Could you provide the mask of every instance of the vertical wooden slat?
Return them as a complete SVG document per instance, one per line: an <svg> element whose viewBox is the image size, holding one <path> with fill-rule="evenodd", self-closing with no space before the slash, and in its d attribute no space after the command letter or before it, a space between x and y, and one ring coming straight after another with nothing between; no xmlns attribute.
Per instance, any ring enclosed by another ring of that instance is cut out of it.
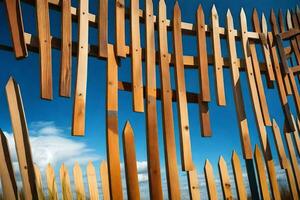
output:
<svg viewBox="0 0 300 200"><path fill-rule="evenodd" d="M46 175L48 191L49 200L58 200L58 194L56 181L55 177L55 173L54 170L50 164L49 163L46 169Z"/></svg>
<svg viewBox="0 0 300 200"><path fill-rule="evenodd" d="M160 66L161 85L162 99L163 121L164 144L165 152L165 160L167 177L169 197L170 200L177 199L180 195L180 190L178 172L176 154L176 149L174 133L173 111L172 108L172 93L170 79L170 72L168 54L167 32L166 5L164 0L159 0L159 15L158 19L159 39Z"/></svg>
<svg viewBox="0 0 300 200"><path fill-rule="evenodd" d="M18 190L15 177L12 163L8 145L7 140L4 134L0 128L0 172L1 182L3 197L5 199L18 200L19 198Z"/></svg>
<svg viewBox="0 0 300 200"><path fill-rule="evenodd" d="M138 177L137 166L136 155L134 139L133 131L129 122L128 120L123 130L123 145L124 151L123 149L124 156L124 160L126 176L127 190L128 199L135 199L139 200L140 199L140 195Z"/></svg>
<svg viewBox="0 0 300 200"><path fill-rule="evenodd" d="M77 198L77 200L85 200L86 198L84 186L83 182L82 173L81 169L78 163L79 162L76 162L73 168L73 174L75 187L75 191Z"/></svg>
<svg viewBox="0 0 300 200"><path fill-rule="evenodd" d="M50 25L49 12L48 1L46 0L36 0L36 6L37 24L38 34L39 44L40 66L40 70L41 98L45 99L50 100L53 98L52 89L52 71L51 50L51 46Z"/></svg>
<svg viewBox="0 0 300 200"><path fill-rule="evenodd" d="M126 57L125 46L125 3L124 1L126 0L115 0L115 33L116 55L122 57Z"/></svg>
<svg viewBox="0 0 300 200"><path fill-rule="evenodd" d="M233 199L231 188L231 185L229 177L226 163L223 157L221 156L218 163L219 171L222 187L223 195L224 199L230 200L228 199Z"/></svg>
<svg viewBox="0 0 300 200"><path fill-rule="evenodd" d="M265 27L264 25L262 30L259 19L258 14L256 9L254 9L253 12L252 16L252 20L254 31L260 34L260 38L261 46L263 51L264 59L266 63L267 74L267 86L270 88L274 87L273 86L273 82L275 79L274 73L273 71L272 64L270 56L270 50L267 41L267 29L264 28ZM262 23L266 23L266 21L263 13L262 22Z"/></svg>
<svg viewBox="0 0 300 200"><path fill-rule="evenodd" d="M92 200L98 200L99 198L98 188L97 181L96 172L93 163L90 161L89 160L87 167L87 176L89 192L89 198Z"/></svg>
<svg viewBox="0 0 300 200"><path fill-rule="evenodd" d="M243 174L240 162L240 160L236 152L234 150L233 152L231 161L233 170L235 183L237 188L237 195L239 199L247 199L247 194L243 180Z"/></svg>
<svg viewBox="0 0 300 200"><path fill-rule="evenodd" d="M196 17L196 27L197 35L198 59L199 67L198 65L199 75L199 83L201 94L201 101L206 102L210 102L211 99L210 94L209 78L208 63L207 56L206 41L205 22L205 18L203 10L201 5L198 6Z"/></svg>
<svg viewBox="0 0 300 200"><path fill-rule="evenodd" d="M296 12L292 12L292 17L291 15L293 27L296 29L299 29L299 23L298 21ZM296 40L299 48L300 45L300 37L298 34L296 37ZM300 64L300 58L299 49L298 52L296 56L298 64Z"/></svg>
<svg viewBox="0 0 300 200"><path fill-rule="evenodd" d="M112 199L123 199L120 163L119 147L118 124L118 67L116 59L114 52L113 46L109 45L108 48L107 73L107 78L106 111L106 128L107 150L107 156L109 177L110 189L110 194Z"/></svg>
<svg viewBox="0 0 300 200"><path fill-rule="evenodd" d="M212 30L211 34L213 49L214 65L215 75L215 79L217 95L217 102L219 106L225 106L226 104L225 90L224 86L223 73L223 68L221 60L222 56L221 55L221 47L219 31L219 19L217 11L215 5L213 5L211 12L211 16Z"/></svg>
<svg viewBox="0 0 300 200"><path fill-rule="evenodd" d="M20 4L20 0L4 0L5 4L6 12L8 17L9 25L11 33L12 41L15 54L15 55L17 59L27 57L28 54L24 36L24 28L23 24L22 13Z"/></svg>
<svg viewBox="0 0 300 200"><path fill-rule="evenodd" d="M132 83L133 105L133 110L136 112L144 112L144 102L143 91L142 70L142 50L140 44L140 33L139 12L139 0L130 0L131 4L130 20L131 24L131 68Z"/></svg>
<svg viewBox="0 0 300 200"><path fill-rule="evenodd" d="M101 162L100 169L100 174L101 178L102 188L103 199L106 200L110 200L109 182L108 172L107 163L105 160Z"/></svg>
<svg viewBox="0 0 300 200"><path fill-rule="evenodd" d="M283 143L279 128L274 118L273 120L273 126L272 126L274 137L275 142L279 159L280 160L280 164L282 169L285 169L287 165L287 159Z"/></svg>
<svg viewBox="0 0 300 200"><path fill-rule="evenodd" d="M236 110L240 132L240 137L242 145L244 159L251 159L252 157L252 151L247 120L246 114L244 108L244 104L241 87L240 80L240 75L239 70L237 64L237 55L235 43L235 37L233 34L234 27L233 26L233 21L232 16L230 10L228 10L227 13L227 38L230 60L232 79L233 88Z"/></svg>
<svg viewBox="0 0 300 200"><path fill-rule="evenodd" d="M296 130L295 129L291 118L290 109L288 103L285 89L280 67L278 58L277 54L277 50L275 44L275 42L273 38L273 34L272 33L268 33L268 39L271 50L271 55L276 78L277 87L278 89L281 102L283 111L286 119L288 123L288 128L292 131ZM276 31L277 30L277 26L275 14L273 10L271 12L271 23L274 31L275 30Z"/></svg>
<svg viewBox="0 0 300 200"><path fill-rule="evenodd" d="M297 36L290 39L290 40L292 48L295 54L296 59L298 64L300 64L300 53L298 47L299 45L298 40L295 40L300 37ZM289 30L293 29L294 28L299 28L299 25L297 23L297 19L296 21L295 19L296 23L293 23L292 20L292 15L290 11L288 9L286 17L287 22L287 26ZM297 26L294 26L295 25Z"/></svg>
<svg viewBox="0 0 300 200"><path fill-rule="evenodd" d="M161 180L159 150L158 137L158 133L156 95L156 60L154 27L153 4L152 0L146 0L145 5L145 24L146 30L145 34L146 40L146 102L146 120L147 132L146 136L147 144L147 156L148 172L149 182L150 198L152 199L163 200L162 184Z"/></svg>
<svg viewBox="0 0 300 200"><path fill-rule="evenodd" d="M216 185L213 172L213 169L209 160L206 160L204 168L204 170L206 181L207 190L209 199L212 200L217 200L218 198Z"/></svg>
<svg viewBox="0 0 300 200"><path fill-rule="evenodd" d="M286 170L288 183L290 188L290 191L292 195L293 199L299 199L299 196L297 190L295 178L294 179L292 168L290 163L288 160L287 164L287 168Z"/></svg>
<svg viewBox="0 0 300 200"><path fill-rule="evenodd" d="M34 169L31 152L29 137L25 115L22 100L19 86L17 84L11 76L6 86L6 93L9 109L14 137L16 148L19 164L20 171L22 179L24 194L25 192L25 199L28 200L37 199L37 193L35 181L35 176Z"/></svg>
<svg viewBox="0 0 300 200"><path fill-rule="evenodd" d="M295 127L295 131L293 132L294 134L296 149L299 156L300 154L300 139L298 129L298 127L294 118L292 114L292 119Z"/></svg>
<svg viewBox="0 0 300 200"><path fill-rule="evenodd" d="M89 0L79 0L79 36L78 53L77 74L76 87L75 92L73 112L72 129L72 135L77 136L83 136L85 129L85 117L86 97L86 93L88 65L88 32L89 26L88 22Z"/></svg>
<svg viewBox="0 0 300 200"><path fill-rule="evenodd" d="M60 88L59 90L60 96L66 97L70 97L71 95L71 88L72 66L72 26L71 5L71 0L62 0L61 3L62 20L61 29L62 40L61 41L61 53L60 84Z"/></svg>
<svg viewBox="0 0 300 200"><path fill-rule="evenodd" d="M274 163L271 152L267 133L263 121L261 108L259 104L259 99L257 89L255 83L252 63L251 61L249 49L250 43L248 47L249 39L247 35L247 22L245 13L242 8L240 15L241 26L242 36L242 41L243 51L245 59L246 65L246 69L249 87L251 92L252 101L256 117L256 121L259 133L259 137L261 145L263 149L263 153L266 164L270 182L272 192L274 199L280 199L280 195L278 183L276 177L276 172Z"/></svg>
<svg viewBox="0 0 300 200"><path fill-rule="evenodd" d="M270 200L271 198L268 189L267 178L265 172L264 164L263 162L263 158L259 149L258 145L255 146L255 150L254 157L255 155L256 166L258 177L259 180L261 193L262 199L266 200Z"/></svg>
<svg viewBox="0 0 300 200"><path fill-rule="evenodd" d="M101 57L107 58L108 50L108 0L99 0L99 10L98 17L99 15L98 22L98 56Z"/></svg>
<svg viewBox="0 0 300 200"><path fill-rule="evenodd" d="M44 200L45 198L45 196L43 190L42 179L40 171L37 165L34 165L34 168L36 180L36 185L37 189L38 197L39 200Z"/></svg>
<svg viewBox="0 0 300 200"><path fill-rule="evenodd" d="M63 200L71 200L72 198L72 193L71 188L69 175L67 167L63 164L62 165L60 169L60 179L61 183L62 193Z"/></svg>
<svg viewBox="0 0 300 200"><path fill-rule="evenodd" d="M182 44L181 21L181 11L178 2L177 0L174 7L173 18L173 42L174 46L175 64L176 89L178 110L179 126L180 133L181 155L181 162L183 171L189 171L193 169L193 165L191 148L189 120L188 113L187 102L186 91L183 60L183 48Z"/></svg>
<svg viewBox="0 0 300 200"><path fill-rule="evenodd" d="M187 177L188 181L189 191L190 199L193 200L200 200L200 186L199 184L197 171L195 167L194 168L193 170L187 172Z"/></svg>
<svg viewBox="0 0 300 200"><path fill-rule="evenodd" d="M259 98L259 101L263 118L264 124L267 126L271 126L272 124L270 118L268 106L266 98L262 80L261 73L260 69L259 62L257 55L255 42L252 40L247 40L249 41L249 45L251 57L255 79L256 84Z"/></svg>
<svg viewBox="0 0 300 200"><path fill-rule="evenodd" d="M199 71L199 85L201 89L200 88L199 105L200 116L201 126L201 133L203 137L211 136L211 133L210 120L208 103L210 100L210 93L208 63L207 53L206 46L206 42L205 21L204 13L200 4L197 10L196 22L197 24L196 32L197 30L198 51L199 67L198 65Z"/></svg>

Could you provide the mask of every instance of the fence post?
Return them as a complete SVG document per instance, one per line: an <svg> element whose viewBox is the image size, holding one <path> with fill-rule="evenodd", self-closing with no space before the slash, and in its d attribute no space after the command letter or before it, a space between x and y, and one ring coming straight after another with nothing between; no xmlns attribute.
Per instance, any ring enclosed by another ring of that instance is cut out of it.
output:
<svg viewBox="0 0 300 200"><path fill-rule="evenodd" d="M79 162L76 162L73 168L73 172L75 187L75 192L77 196L77 200L85 200L86 198L84 186L83 180L82 173L81 169L78 163Z"/></svg>
<svg viewBox="0 0 300 200"><path fill-rule="evenodd" d="M110 200L109 182L108 174L107 163L107 162L105 160L101 162L100 168L100 172L102 187L103 199L106 200Z"/></svg>
<svg viewBox="0 0 300 200"><path fill-rule="evenodd" d="M223 157L221 156L218 163L219 171L222 187L224 198L224 199L231 200L233 199L231 188L231 185L229 177L226 163Z"/></svg>
<svg viewBox="0 0 300 200"><path fill-rule="evenodd" d="M189 190L190 199L195 200L200 200L200 186L198 181L198 177L196 168L194 166L194 169L190 171L187 172L187 174Z"/></svg>
<svg viewBox="0 0 300 200"><path fill-rule="evenodd" d="M237 193L238 199L247 199L247 195L243 179L243 174L240 162L240 160L236 152L234 151L233 150L231 161L233 170L234 178L237 189Z"/></svg>
<svg viewBox="0 0 300 200"><path fill-rule="evenodd" d="M217 190L215 181L213 171L213 169L211 164L208 159L207 161L206 159L205 163L204 170L206 181L207 190L209 199L212 200L217 200L218 198Z"/></svg>
<svg viewBox="0 0 300 200"><path fill-rule="evenodd" d="M48 188L49 198L51 200L58 200L58 194L56 181L55 177L55 173L53 168L49 163L46 170L46 175Z"/></svg>
<svg viewBox="0 0 300 200"><path fill-rule="evenodd" d="M93 200L98 200L99 198L98 187L96 173L93 163L90 160L87 167L87 176L89 189L90 199Z"/></svg>
<svg viewBox="0 0 300 200"><path fill-rule="evenodd" d="M67 167L66 168L65 164L62 164L61 168L60 169L60 177L62 192L63 200L71 200L72 198L72 192L71 188L69 175Z"/></svg>

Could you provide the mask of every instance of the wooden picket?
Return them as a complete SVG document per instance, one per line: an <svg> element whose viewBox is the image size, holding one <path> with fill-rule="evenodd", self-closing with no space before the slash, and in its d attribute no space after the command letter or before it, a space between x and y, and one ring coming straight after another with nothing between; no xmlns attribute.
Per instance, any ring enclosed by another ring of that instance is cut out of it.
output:
<svg viewBox="0 0 300 200"><path fill-rule="evenodd" d="M98 56L101 57L107 58L108 54L108 0L103 0L99 1L99 10L98 17L99 15L98 24L98 45L99 47L98 52Z"/></svg>
<svg viewBox="0 0 300 200"><path fill-rule="evenodd" d="M233 198L231 189L231 185L229 177L226 163L223 157L221 156L218 163L219 171L222 187L222 188L224 199L232 200Z"/></svg>
<svg viewBox="0 0 300 200"><path fill-rule="evenodd" d="M241 167L240 160L236 152L234 151L232 155L231 161L233 170L235 183L237 188L237 195L239 199L247 199L247 195L245 186L243 180L242 168Z"/></svg>
<svg viewBox="0 0 300 200"><path fill-rule="evenodd" d="M189 188L190 199L193 200L200 200L200 188L198 178L197 170L195 168L192 170L187 172L187 176Z"/></svg>
<svg viewBox="0 0 300 200"><path fill-rule="evenodd" d="M117 56L126 57L125 44L125 0L115 0L115 29L116 35L115 33L116 54Z"/></svg>
<svg viewBox="0 0 300 200"><path fill-rule="evenodd" d="M293 123L295 127L295 131L293 133L295 142L296 150L297 150L297 154L300 155L300 138L298 128L298 124L297 126L296 121L294 117L293 118L293 114L292 117Z"/></svg>
<svg viewBox="0 0 300 200"><path fill-rule="evenodd" d="M42 180L40 170L37 165L34 165L34 168L36 180L36 185L37 189L38 197L39 200L45 200L45 196L43 191Z"/></svg>
<svg viewBox="0 0 300 200"><path fill-rule="evenodd" d="M69 175L67 167L63 164L62 165L60 168L60 177L62 193L63 200L67 200L72 199L72 193L71 188Z"/></svg>
<svg viewBox="0 0 300 200"><path fill-rule="evenodd" d="M94 166L92 162L90 160L88 164L86 170L88 183L89 193L89 198L92 200L98 200L99 198L98 186L97 182L96 171Z"/></svg>
<svg viewBox="0 0 300 200"><path fill-rule="evenodd" d="M210 164L209 160L206 160L204 168L204 171L206 180L207 190L208 196L210 200L217 200L218 198L217 194L217 190L214 176L213 171L213 169L211 163Z"/></svg>
<svg viewBox="0 0 300 200"><path fill-rule="evenodd" d="M53 167L49 164L48 165L46 169L46 175L48 191L49 200L58 200L58 193L56 181L55 174Z"/></svg>
<svg viewBox="0 0 300 200"><path fill-rule="evenodd" d="M76 162L73 168L73 173L75 188L75 192L78 200L85 200L86 198L84 186L83 180L82 173L81 169L78 163L79 162Z"/></svg>
<svg viewBox="0 0 300 200"><path fill-rule="evenodd" d="M100 171L102 187L103 199L106 200L110 200L109 183L108 171L107 167L107 163L106 161L102 161L100 167Z"/></svg>

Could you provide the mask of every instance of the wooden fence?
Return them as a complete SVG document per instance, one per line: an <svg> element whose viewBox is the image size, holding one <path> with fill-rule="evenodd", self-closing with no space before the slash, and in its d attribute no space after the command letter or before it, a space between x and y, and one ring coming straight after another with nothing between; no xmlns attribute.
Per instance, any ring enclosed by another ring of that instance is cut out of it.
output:
<svg viewBox="0 0 300 200"><path fill-rule="evenodd" d="M71 0L22 0L23 3L35 6L37 19L38 37L24 31L20 0L3 0L7 11L13 44L13 47L0 45L1 49L15 52L17 59L26 57L28 50L38 52L40 57L40 77L41 99L53 100L51 48L61 50L60 96L71 97L72 56L78 56L72 127L72 136L83 136L85 131L85 115L88 56L104 59L107 63L106 123L107 167L104 163L101 169L104 199L123 199L120 162L118 124L118 90L132 91L133 99L132 106L134 112L143 112L146 105L146 131L150 199L163 199L158 146L158 133L156 101L161 99L165 158L169 200L181 197L175 141L172 102L177 100L180 137L181 163L182 170L187 172L191 199L200 199L197 183L197 175L193 161L191 148L189 119L187 103L198 103L202 137L212 137L209 107L211 100L211 90L208 69L211 65L214 69L214 79L218 106L226 106L226 100L223 71L226 67L231 71L233 93L234 97L242 147L251 193L253 199L281 199L274 161L270 146L271 142L265 127L272 127L281 167L286 170L290 191L294 199L298 199L300 190L300 169L297 161L300 151L300 140L298 131L300 114L300 99L297 84L300 78L300 32L299 28L300 18L300 9L296 9L286 14L287 28L281 11L276 15L272 9L270 16L271 30L268 31L266 17L262 14L261 21L256 9L252 15L253 32L248 30L248 21L243 8L240 13L240 31L234 28L234 21L229 9L226 16L226 27L219 27L219 19L216 7L212 7L210 19L211 23L207 24L201 5L195 14L196 24L182 22L180 8L177 1L173 7L173 19L167 19L166 13L167 7L164 0L159 1L158 16L153 15L153 0L145 0L145 10L140 10L139 0L130 0L130 8L126 8L124 0L115 0L115 44L108 44L108 0L99 0L99 14L95 15L89 12L89 0L80 0L78 8L71 7ZM20 171L22 178L24 199L33 199L42 198L41 181L37 168L33 165L25 116L19 86L11 77L6 86L7 98L18 155ZM133 132L128 121L123 134L125 166L128 199L138 199L139 193L135 155ZM286 120L284 134L290 156L286 155L280 131L268 108L262 76L266 76L268 89L277 87L284 115ZM257 127L259 135L261 152L256 144L253 152L241 88L240 73L246 73ZM5 197L11 199L19 198L4 135L2 133L1 177ZM62 14L62 38L51 37L50 26L49 9L59 10ZM246 195L239 160L235 152L232 157L232 163L239 199L245 199ZM199 93L186 92L184 70L197 70L199 74ZM225 160L220 157L219 168L224 198L232 199L232 194ZM182 34L194 35L197 39L198 56L183 55ZM132 81L128 83L118 79L119 59L131 57L131 73ZM211 199L217 199L216 188L211 163L207 161L204 168L208 194ZM94 167L90 163L87 168L90 197L97 199L98 193ZM49 195L53 199L57 199L57 187L53 169L49 166L47 170L47 180ZM64 199L71 199L71 191L66 167L62 166L60 174ZM79 200L84 198L80 168L75 166L75 186ZM88 30L90 26L98 29L98 46L88 44ZM79 24L79 42L72 42L72 22ZM125 20L130 20L130 45L125 44ZM292 95L298 117L293 118L287 96ZM140 22L145 24L145 47L141 46ZM224 38L227 42L228 58L222 57L221 42ZM171 77L169 67L174 67L175 73L176 91L171 88ZM168 33L173 32L173 54L168 51ZM159 65L161 88L156 88L156 64ZM212 40L213 55L208 55L206 44L208 38ZM237 58L236 41L241 41L242 58ZM258 60L257 46L262 47L263 61ZM158 32L158 47L156 52L154 32ZM146 71L146 86L143 85L143 70ZM294 58L297 63L292 65L286 60ZM289 42L290 47L284 47L283 39ZM146 68L142 68L142 61L146 61Z"/></svg>

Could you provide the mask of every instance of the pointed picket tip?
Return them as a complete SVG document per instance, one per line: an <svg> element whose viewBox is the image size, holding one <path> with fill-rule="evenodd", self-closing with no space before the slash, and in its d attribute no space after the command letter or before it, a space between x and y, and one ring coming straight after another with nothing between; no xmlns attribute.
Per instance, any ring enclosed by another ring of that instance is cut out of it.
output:
<svg viewBox="0 0 300 200"><path fill-rule="evenodd" d="M164 0L160 0L159 2L159 6L164 6L165 8L166 5Z"/></svg>
<svg viewBox="0 0 300 200"><path fill-rule="evenodd" d="M278 127L278 125L275 119L272 120L273 127L279 128Z"/></svg>
<svg viewBox="0 0 300 200"><path fill-rule="evenodd" d="M211 13L217 16L218 16L217 10L215 4L213 4L211 11Z"/></svg>
<svg viewBox="0 0 300 200"><path fill-rule="evenodd" d="M234 150L232 154L232 159L234 160L239 159L237 152Z"/></svg>
<svg viewBox="0 0 300 200"><path fill-rule="evenodd" d="M267 28L267 23L264 13L262 13L262 31L265 35L267 38L268 26Z"/></svg>
<svg viewBox="0 0 300 200"><path fill-rule="evenodd" d="M178 1L176 1L173 9L173 15L176 16L180 16L181 14L181 12Z"/></svg>
<svg viewBox="0 0 300 200"><path fill-rule="evenodd" d="M221 166L222 164L222 166L226 165L226 162L224 158L222 157L224 156L220 156L218 164Z"/></svg>
<svg viewBox="0 0 300 200"><path fill-rule="evenodd" d="M275 23L276 22L276 18L275 14L274 9L271 9L270 15L270 19L272 23ZM280 14L280 11L279 12Z"/></svg>
<svg viewBox="0 0 300 200"><path fill-rule="evenodd" d="M247 20L246 19L246 15L245 12L243 8L241 8L240 14L240 18L243 19Z"/></svg>
<svg viewBox="0 0 300 200"><path fill-rule="evenodd" d="M127 121L124 127L123 131L124 135L126 135L133 132L133 130L129 121Z"/></svg>
<svg viewBox="0 0 300 200"><path fill-rule="evenodd" d="M254 8L252 14L252 20L258 22L259 20L259 18L258 13L256 8Z"/></svg>
<svg viewBox="0 0 300 200"><path fill-rule="evenodd" d="M226 14L227 18L228 18L232 19L232 15L230 9L228 9Z"/></svg>
<svg viewBox="0 0 300 200"><path fill-rule="evenodd" d="M103 160L100 165L100 167L101 169L107 166L107 161L105 160Z"/></svg>
<svg viewBox="0 0 300 200"><path fill-rule="evenodd" d="M202 12L203 14L203 9L201 4L199 4L197 10L197 12Z"/></svg>
<svg viewBox="0 0 300 200"><path fill-rule="evenodd" d="M6 90L9 86L10 85L15 85L16 83L15 79L11 76L10 76L6 84Z"/></svg>
<svg viewBox="0 0 300 200"><path fill-rule="evenodd" d="M60 170L67 168L66 167L64 163L63 162L60 168Z"/></svg>
<svg viewBox="0 0 300 200"><path fill-rule="evenodd" d="M212 169L212 166L209 160L207 158L205 162L205 167L203 168L208 169Z"/></svg>

